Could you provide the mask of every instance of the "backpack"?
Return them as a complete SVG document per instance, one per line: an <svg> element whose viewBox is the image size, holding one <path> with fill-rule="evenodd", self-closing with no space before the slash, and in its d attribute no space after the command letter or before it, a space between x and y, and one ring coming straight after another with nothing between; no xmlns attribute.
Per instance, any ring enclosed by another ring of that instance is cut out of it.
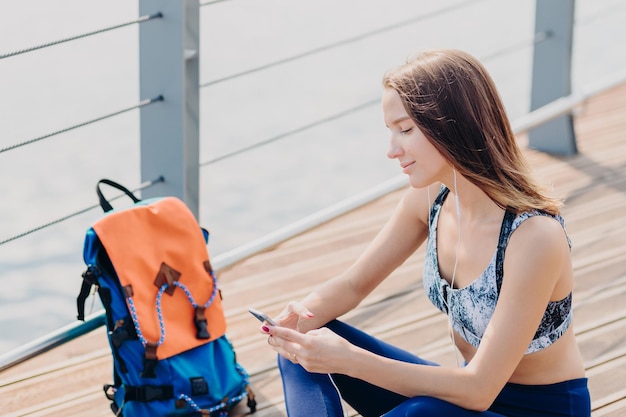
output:
<svg viewBox="0 0 626 417"><path fill-rule="evenodd" d="M141 200L123 186L110 180L102 179L97 183L96 191L105 215L86 230L83 257L87 266L77 301L78 319L84 321L84 305L93 285L97 286L98 295L105 309L108 339L113 359L113 384L104 385L105 396L111 401L111 410L118 416L224 416L247 395L251 414L255 412L256 404L247 373L237 362L233 347L225 335L226 324L216 277L211 265L207 249L208 232L199 226L194 216L182 201L174 197L166 197ZM135 203L129 208L114 210L101 191L101 183L122 190Z"/></svg>

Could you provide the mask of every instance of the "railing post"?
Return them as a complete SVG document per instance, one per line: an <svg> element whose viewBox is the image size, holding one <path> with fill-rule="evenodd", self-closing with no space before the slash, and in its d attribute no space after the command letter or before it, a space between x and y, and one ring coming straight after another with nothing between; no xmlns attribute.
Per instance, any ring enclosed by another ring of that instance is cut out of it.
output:
<svg viewBox="0 0 626 417"><path fill-rule="evenodd" d="M141 182L150 181L162 176L166 180L142 191L142 198L161 196L176 196L185 202L198 219L199 191L199 0L139 0L139 12L141 16L161 12L163 17L140 25L139 31L140 55L139 71L141 100L163 95L163 102L140 108L141 150Z"/></svg>
<svg viewBox="0 0 626 417"><path fill-rule="evenodd" d="M535 34L545 34L545 40L537 42L534 47L531 101L531 111L543 106L561 97L569 95L571 91L571 70L574 16L575 0L536 0ZM534 129L529 132L529 147L550 153L565 155L577 153L577 149L572 114L566 114Z"/></svg>

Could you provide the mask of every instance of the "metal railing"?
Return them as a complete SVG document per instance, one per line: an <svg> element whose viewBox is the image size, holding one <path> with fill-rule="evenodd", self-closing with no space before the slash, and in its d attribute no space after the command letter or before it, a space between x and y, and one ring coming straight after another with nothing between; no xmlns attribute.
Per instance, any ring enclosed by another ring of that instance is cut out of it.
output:
<svg viewBox="0 0 626 417"><path fill-rule="evenodd" d="M263 251L308 230L364 205L391 192L407 186L407 180L404 174L382 183L365 192L349 198L318 212L306 217L295 223L286 226L236 249L217 255L212 261L216 270L227 268L255 254ZM626 71L620 71L570 95L559 99L521 117L513 122L513 130L516 135L524 134L553 120L565 114L569 114L577 107L583 104L589 99L626 81ZM9 368L90 332L105 324L105 314L103 310L87 317L84 323L78 322L70 324L47 335L37 339L19 348L0 356L0 371Z"/></svg>
<svg viewBox="0 0 626 417"><path fill-rule="evenodd" d="M361 109L377 104L379 100L375 98L247 146L202 162L198 160L199 132L199 99L198 92L201 88L278 66L325 51L422 21L434 14L449 12L448 8L408 19L247 70L200 84L198 72L199 62L199 15L201 7L226 1L218 0L200 3L196 0L173 2L169 0L139 0L140 17L135 20L36 46L2 54L0 60L132 25L139 25L140 49L140 96L153 98L143 99L137 104L27 140L0 149L1 154L134 110L139 110L141 122L141 185L133 191L141 189L143 197L162 195L175 195L184 200L197 216L198 210L199 169L214 163L292 136L302 131L340 119ZM367 192L348 199L231 251L217 255L214 259L216 269L223 268L290 237L355 208L406 184L405 176L389 180ZM552 73L540 65L535 65L533 82L550 83L551 76L569 79L571 68L571 43L574 0L538 0L536 16L557 15L564 18L559 29L552 28L546 23L537 21L536 32L533 38L522 44L515 44L515 48L533 46L534 50L562 48L559 71ZM556 98L535 108L532 112L513 122L516 134L531 132L531 146L541 142L533 133L540 127L557 121L566 131L571 120L571 111L590 97L625 80L626 74L622 72L601 83ZM0 371L95 329L104 323L102 313L96 313L84 324L74 323L0 357ZM98 207L93 205L0 241L0 246ZM564 147L550 139L550 149L558 153L572 153L572 136L557 135L564 138ZM505 48L481 58L488 59L507 53L510 49ZM464 7L473 1L458 2L454 7Z"/></svg>

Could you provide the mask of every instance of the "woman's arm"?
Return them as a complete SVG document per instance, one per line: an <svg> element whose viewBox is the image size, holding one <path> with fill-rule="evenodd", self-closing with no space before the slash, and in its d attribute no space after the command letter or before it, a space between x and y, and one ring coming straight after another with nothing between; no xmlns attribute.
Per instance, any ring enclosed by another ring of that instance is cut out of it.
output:
<svg viewBox="0 0 626 417"><path fill-rule="evenodd" d="M314 317L299 321L298 329L304 332L319 327L349 311L361 302L375 287L412 254L427 237L428 201L427 190L410 188L405 194L395 209L389 220L357 260L343 273L327 281L317 288L302 301L299 306L292 304L279 316L278 320L294 312L302 316L306 315L304 311L293 311L305 309L313 313Z"/></svg>
<svg viewBox="0 0 626 417"><path fill-rule="evenodd" d="M518 365L535 333L558 280L569 261L569 249L561 226L550 218L538 216L527 220L513 235L507 249L504 267L504 279L497 307L475 356L467 366L462 368L434 367L403 363L378 356L350 344L327 329L314 330L304 335L285 329L273 328L269 331L275 338L272 345L277 345L276 351L290 358L295 354L298 362L311 372L347 374L409 397L424 395L439 398L468 409L485 410L490 406Z"/></svg>

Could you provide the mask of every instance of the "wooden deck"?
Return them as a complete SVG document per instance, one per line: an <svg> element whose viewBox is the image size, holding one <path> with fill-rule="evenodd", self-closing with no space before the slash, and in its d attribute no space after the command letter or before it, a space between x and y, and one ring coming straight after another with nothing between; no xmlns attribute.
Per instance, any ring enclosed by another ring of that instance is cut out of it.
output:
<svg viewBox="0 0 626 417"><path fill-rule="evenodd" d="M585 361L590 385L594 417L626 416L626 191L626 83L589 101L576 116L576 129L580 154L574 157L558 158L528 150L528 155L539 174L554 183L555 191L568 196L564 214L573 243L573 255L576 281L574 295L574 327ZM257 333L258 324L245 310L251 305L274 314L289 300L299 299L320 282L347 267L384 223L401 194L396 192L257 255L219 273L229 327L228 334L236 349L240 363L250 372L252 384L258 399L258 417L285 417L280 380L273 353L266 345L265 337ZM111 416L109 405L102 392L102 385L111 381L111 361L103 328L39 357L0 373L0 413L4 416ZM419 251L345 319L370 333L436 361L452 365L454 359L447 335L446 318L431 306L423 294L420 281L423 252ZM236 415L245 411L245 407L238 407Z"/></svg>

